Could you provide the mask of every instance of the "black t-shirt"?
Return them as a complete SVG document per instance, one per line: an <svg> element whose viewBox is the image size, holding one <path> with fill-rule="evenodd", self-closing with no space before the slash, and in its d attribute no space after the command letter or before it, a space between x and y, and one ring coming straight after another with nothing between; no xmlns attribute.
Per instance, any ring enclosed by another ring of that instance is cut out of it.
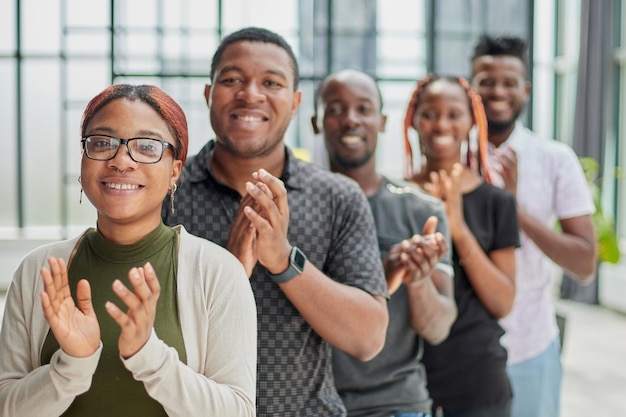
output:
<svg viewBox="0 0 626 417"><path fill-rule="evenodd" d="M512 394L506 371L507 353L500 343L500 338L504 333L496 318L489 313L476 294L464 270L458 263L458 256L453 244L453 258L455 274L455 297L458 309L458 317L451 329L449 337L442 343L436 346L425 343L423 361L427 370L429 391L434 401L433 407L441 406L452 409L469 409L502 403L511 398ZM485 253L509 247L519 247L519 234L515 201L511 194L484 182L473 191L463 195L463 208L465 221Z"/></svg>

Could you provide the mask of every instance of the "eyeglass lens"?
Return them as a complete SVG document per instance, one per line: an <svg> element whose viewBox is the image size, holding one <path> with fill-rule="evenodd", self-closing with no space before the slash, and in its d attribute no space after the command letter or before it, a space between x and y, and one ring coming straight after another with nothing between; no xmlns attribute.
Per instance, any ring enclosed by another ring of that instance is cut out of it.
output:
<svg viewBox="0 0 626 417"><path fill-rule="evenodd" d="M124 140L116 138L104 136L91 136L85 139L85 149L89 158L100 160L109 160L115 157L122 143L126 143L131 158L137 162L144 163L153 163L158 162L161 158L163 153L164 147L163 143L159 140L147 138L136 138Z"/></svg>

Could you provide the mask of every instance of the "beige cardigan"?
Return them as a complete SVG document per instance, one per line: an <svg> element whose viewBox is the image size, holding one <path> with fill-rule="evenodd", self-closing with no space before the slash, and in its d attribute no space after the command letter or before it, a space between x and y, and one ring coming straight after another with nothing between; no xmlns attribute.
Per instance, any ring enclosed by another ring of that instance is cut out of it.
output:
<svg viewBox="0 0 626 417"><path fill-rule="evenodd" d="M131 358L123 362L137 380L143 381L148 393L162 404L169 416L255 416L257 326L255 302L248 279L240 262L225 249L213 243L190 234L179 225L180 245L177 277L178 305L188 364L180 363L176 350L165 345L154 332L144 347ZM68 408L76 396L88 390L101 353L101 348L90 358L71 358L60 349L54 354L49 365L40 366L40 351L50 327L44 316L39 295L43 290L43 282L39 271L50 255L67 260L79 237L70 240L58 242L38 248L26 256L17 269L7 295L4 318L0 332L0 416L59 416Z"/></svg>

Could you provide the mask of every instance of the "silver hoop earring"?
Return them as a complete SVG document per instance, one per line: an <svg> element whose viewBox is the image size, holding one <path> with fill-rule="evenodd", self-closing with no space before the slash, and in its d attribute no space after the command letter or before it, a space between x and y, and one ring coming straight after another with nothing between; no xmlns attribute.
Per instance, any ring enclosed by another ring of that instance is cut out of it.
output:
<svg viewBox="0 0 626 417"><path fill-rule="evenodd" d="M174 183L172 187L170 189L170 208L171 214L174 214L175 212L174 199L175 192L177 191L177 187L178 188L176 183Z"/></svg>

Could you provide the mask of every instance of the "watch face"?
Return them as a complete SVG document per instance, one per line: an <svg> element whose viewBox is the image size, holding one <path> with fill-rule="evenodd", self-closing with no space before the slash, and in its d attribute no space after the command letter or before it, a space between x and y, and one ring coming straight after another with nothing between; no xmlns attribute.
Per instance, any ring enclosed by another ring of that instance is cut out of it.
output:
<svg viewBox="0 0 626 417"><path fill-rule="evenodd" d="M293 262L298 269L299 269L301 273L303 269L306 261L306 257L305 256L301 251L296 248L295 252L294 250Z"/></svg>

